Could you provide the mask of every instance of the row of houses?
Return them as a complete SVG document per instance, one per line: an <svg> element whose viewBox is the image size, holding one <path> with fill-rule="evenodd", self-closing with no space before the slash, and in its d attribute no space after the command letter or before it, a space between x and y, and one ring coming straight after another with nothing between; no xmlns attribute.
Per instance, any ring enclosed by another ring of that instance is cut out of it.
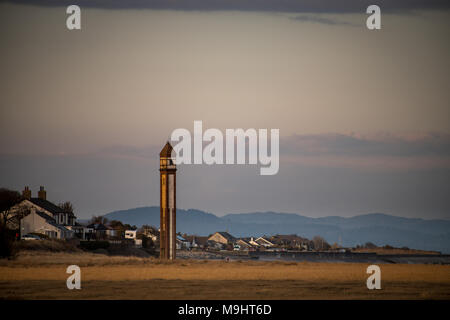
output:
<svg viewBox="0 0 450 320"><path fill-rule="evenodd" d="M277 235L269 237L264 236L260 237L253 237L237 238L226 232L216 232L208 237L194 236L177 236L177 248L181 249L182 248L190 249L194 248L205 249L205 248L221 250L238 250L245 251L268 250L293 249L300 250L311 250L312 245L310 240L294 235Z"/></svg>
<svg viewBox="0 0 450 320"><path fill-rule="evenodd" d="M33 197L30 189L26 186L22 192L23 200L12 208L12 214L17 214L18 212L26 210L28 212L19 220L19 225L9 226L12 229L20 229L20 235L25 235L34 233L46 235L50 238L59 239L66 239L77 238L81 240L96 240L115 239L121 237L120 231L100 223L94 223L87 225L78 223L73 212L65 210L59 206L47 200L47 193L42 185L37 197Z"/></svg>
<svg viewBox="0 0 450 320"><path fill-rule="evenodd" d="M63 239L77 238L81 240L114 240L127 239L137 241L138 230L126 230L122 233L123 230L118 230L102 223L94 223L86 225L78 223L73 212L69 212L57 205L47 200L47 194L43 186L41 186L37 197L32 197L31 190L27 187L21 192L24 200L15 206L15 210L28 209L29 213L20 220L20 233L23 235L33 233L44 234L50 238ZM184 235L178 234L176 239L177 241L177 249L191 249L240 250L244 251L265 250L273 250L286 248L290 249L305 250L311 250L311 241L300 237L296 235L280 235L270 236L237 238L226 232L216 232L209 236ZM159 229L151 226L144 226L138 231L156 243L159 239Z"/></svg>

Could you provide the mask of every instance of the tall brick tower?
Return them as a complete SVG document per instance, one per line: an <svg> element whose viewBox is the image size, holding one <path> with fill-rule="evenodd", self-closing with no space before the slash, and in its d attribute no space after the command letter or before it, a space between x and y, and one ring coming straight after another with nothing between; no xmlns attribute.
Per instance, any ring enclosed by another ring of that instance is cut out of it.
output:
<svg viewBox="0 0 450 320"><path fill-rule="evenodd" d="M172 157L173 148L168 141L160 153L160 258L174 260L176 255L176 170L176 166Z"/></svg>

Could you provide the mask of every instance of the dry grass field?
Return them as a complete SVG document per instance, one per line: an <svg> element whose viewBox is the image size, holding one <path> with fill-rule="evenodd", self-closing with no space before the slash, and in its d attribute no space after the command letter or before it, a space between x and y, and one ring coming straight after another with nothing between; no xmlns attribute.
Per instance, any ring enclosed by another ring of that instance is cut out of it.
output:
<svg viewBox="0 0 450 320"><path fill-rule="evenodd" d="M368 290L366 286L366 272L367 264L351 263L266 262L250 261L178 260L174 262L163 262L157 259L130 257L115 257L86 253L59 253L21 252L15 260L0 260L0 299L7 299L445 299L450 300L450 265L416 265L384 264L380 265L382 290ZM73 264L81 266L81 290L68 290L66 286L66 267Z"/></svg>

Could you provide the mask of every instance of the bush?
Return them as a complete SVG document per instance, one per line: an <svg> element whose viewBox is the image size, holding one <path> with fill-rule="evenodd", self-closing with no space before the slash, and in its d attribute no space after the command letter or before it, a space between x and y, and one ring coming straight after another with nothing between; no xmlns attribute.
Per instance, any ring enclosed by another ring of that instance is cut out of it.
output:
<svg viewBox="0 0 450 320"><path fill-rule="evenodd" d="M80 250L71 243L64 240L56 239L51 239L49 240L33 240L29 241L25 240L17 242L17 249L20 250L45 251L58 252L74 252Z"/></svg>
<svg viewBox="0 0 450 320"><path fill-rule="evenodd" d="M154 244L153 240L150 238L145 236L143 237L142 238L142 247L146 249L150 249L154 248L155 245Z"/></svg>
<svg viewBox="0 0 450 320"><path fill-rule="evenodd" d="M0 257L3 258L7 258L14 257L16 252L16 249L14 245L15 235L15 231L9 229L0 224Z"/></svg>
<svg viewBox="0 0 450 320"><path fill-rule="evenodd" d="M111 244L107 241L80 241L80 245L79 245L81 249L91 251L99 249L107 249L110 245Z"/></svg>

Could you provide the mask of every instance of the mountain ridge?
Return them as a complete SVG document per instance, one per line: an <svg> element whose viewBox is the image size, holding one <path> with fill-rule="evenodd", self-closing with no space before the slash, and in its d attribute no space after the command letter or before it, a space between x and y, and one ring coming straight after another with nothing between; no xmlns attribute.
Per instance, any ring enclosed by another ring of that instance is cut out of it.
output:
<svg viewBox="0 0 450 320"><path fill-rule="evenodd" d="M280 213L271 211L263 212L235 213L219 217L211 213L196 209L177 209L177 232L206 236L217 231L228 231L236 237L258 236L280 234L296 234L310 239L318 234L323 237L330 243L342 241L343 246L350 247L370 242L380 246L388 244L397 247L408 247L416 249L440 251L444 253L450 253L450 220L440 219L405 218L382 213L369 213L348 217L331 216L316 218L309 217L294 213ZM159 206L148 206L110 212L104 216L110 220L117 220L137 226L148 224L159 227Z"/></svg>

